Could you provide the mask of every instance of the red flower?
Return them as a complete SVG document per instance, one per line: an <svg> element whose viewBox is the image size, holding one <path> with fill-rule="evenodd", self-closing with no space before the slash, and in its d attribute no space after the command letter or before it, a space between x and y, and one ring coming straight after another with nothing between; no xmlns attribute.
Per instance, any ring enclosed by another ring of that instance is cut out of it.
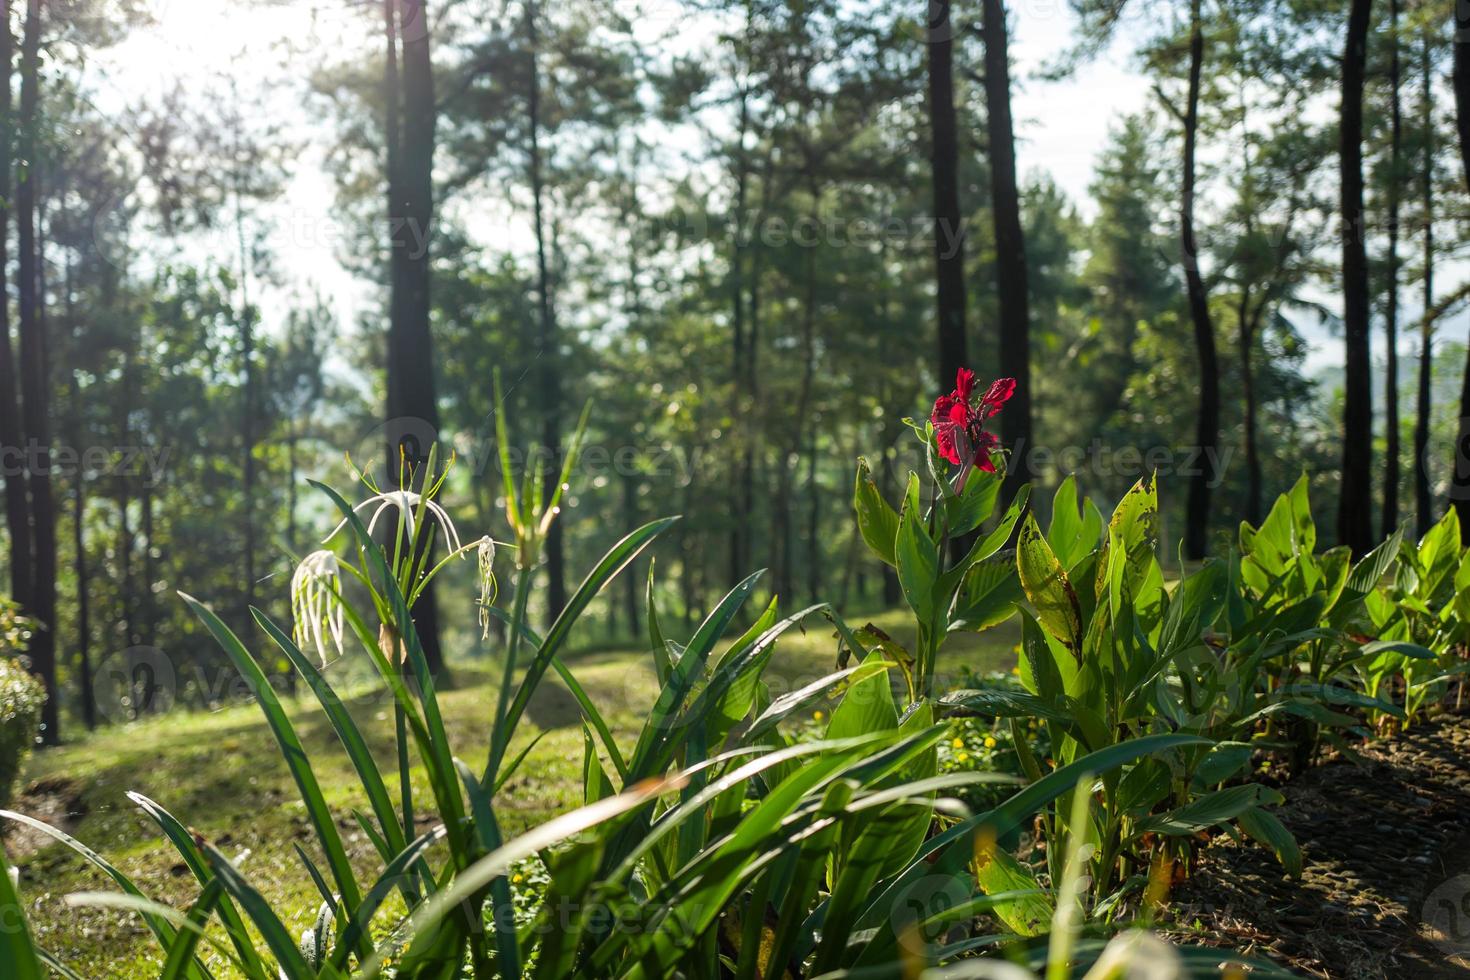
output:
<svg viewBox="0 0 1470 980"><path fill-rule="evenodd" d="M961 367L957 373L954 392L937 398L931 415L940 455L951 464L959 466L972 464L984 472L995 472L990 457L991 450L998 445L998 437L984 430L985 421L997 414L1014 393L1016 386L1015 378L997 379L975 406L972 402L975 379L972 371Z"/></svg>

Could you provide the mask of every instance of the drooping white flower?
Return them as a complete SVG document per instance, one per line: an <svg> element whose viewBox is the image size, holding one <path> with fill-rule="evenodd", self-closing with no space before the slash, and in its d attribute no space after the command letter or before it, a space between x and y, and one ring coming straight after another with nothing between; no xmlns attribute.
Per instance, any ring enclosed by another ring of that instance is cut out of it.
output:
<svg viewBox="0 0 1470 980"><path fill-rule="evenodd" d="M335 648L338 657L344 652L344 614L338 597L341 587L339 562L335 553L320 549L306 556L293 574L291 588L294 639L301 649L314 648L324 667L328 663L328 647Z"/></svg>
<svg viewBox="0 0 1470 980"><path fill-rule="evenodd" d="M488 638L491 618L490 608L495 600L498 589L493 566L496 553L495 541L487 534L479 542L477 550L478 564L478 578L480 587L479 608L479 621L482 628L482 639Z"/></svg>
<svg viewBox="0 0 1470 980"><path fill-rule="evenodd" d="M391 511L401 514L406 532L410 540L415 540L417 533L417 517L421 502L429 516L439 523L444 531L449 548L454 551L460 550L462 546L458 533L447 511L435 500L429 499L425 502L421 494L406 489L378 493L353 507L354 513L361 514L365 509L374 508L367 526L369 534L373 533L383 515ZM347 523L344 518L326 539L330 541Z"/></svg>

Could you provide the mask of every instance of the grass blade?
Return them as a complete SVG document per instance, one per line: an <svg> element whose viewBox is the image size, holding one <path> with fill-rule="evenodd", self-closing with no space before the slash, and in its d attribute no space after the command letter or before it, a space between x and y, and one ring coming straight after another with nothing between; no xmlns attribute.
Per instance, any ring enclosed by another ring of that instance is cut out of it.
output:
<svg viewBox="0 0 1470 980"><path fill-rule="evenodd" d="M382 834L392 853L399 853L406 845L406 841L378 766L362 734L342 700L318 669L291 638L261 610L252 607L252 617L290 661L316 697L348 755L367 795Z"/></svg>
<svg viewBox="0 0 1470 980"><path fill-rule="evenodd" d="M158 824L202 887L207 887L214 876L190 831L167 810L141 793L128 792L128 798ZM227 895L222 895L218 904L218 912L243 965L243 970L251 980L271 980L270 973L261 959L237 910Z"/></svg>
<svg viewBox="0 0 1470 980"><path fill-rule="evenodd" d="M200 618L230 658L256 698L271 728L283 756L297 785L343 903L350 916L362 898L333 816L325 801L307 753L282 705L261 669L236 635L211 609L190 595L179 594Z"/></svg>

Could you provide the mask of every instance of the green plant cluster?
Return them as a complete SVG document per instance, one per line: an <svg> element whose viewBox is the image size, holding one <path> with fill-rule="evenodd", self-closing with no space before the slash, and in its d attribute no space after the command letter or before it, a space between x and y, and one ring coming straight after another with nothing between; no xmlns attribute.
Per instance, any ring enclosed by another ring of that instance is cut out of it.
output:
<svg viewBox="0 0 1470 980"><path fill-rule="evenodd" d="M631 532L598 561L543 636L526 619L535 557L557 513L533 471L519 488L502 458L511 540L463 543L434 496L443 481L431 458L414 490L379 491L356 504L320 486L342 518L327 551L308 557L293 584L294 630L255 613L262 636L289 660L331 724L362 785L351 820L378 850L379 866L364 875L346 858L341 817L327 806L308 753L251 650L206 604L184 596L250 686L298 787L312 839L296 851L322 901L312 929L295 936L243 869L155 801L131 794L199 883L198 899L183 911L154 902L118 867L58 830L15 812L2 815L61 839L112 879L120 891L72 896L72 901L136 912L166 952L163 980L238 975L257 980L360 977L451 978L889 977L986 975L1119 977L1133 967L1161 977L1219 975L1221 952L1173 948L1124 924L1148 924L1170 865L1188 857L1197 832L1221 825L1264 842L1291 868L1296 847L1269 809L1279 796L1252 774L1284 737L1274 722L1305 719L1331 735L1365 711L1408 714L1361 689L1302 674L1321 645L1344 677L1386 650L1423 659L1409 639L1375 648L1361 636L1369 596L1400 554L1397 545L1356 565L1312 553L1298 515L1282 559L1280 517L1247 534L1250 550L1168 581L1156 557L1156 494L1145 480L1106 521L1066 483L1044 536L1021 495L997 518L1001 473L948 470L926 428L934 487L926 496L916 475L895 510L859 468L856 507L864 539L896 570L918 627L915 651L872 628L852 629L826 604L783 615L776 601L742 617L761 573L739 582L688 635L671 635L658 615L649 569L648 650L659 688L633 744L621 743L562 657L575 625L595 597L674 522L658 519ZM480 559L482 615L507 624L502 688L487 712L484 744L451 746L411 613L414 599L447 563L474 550ZM583 805L512 839L501 832L506 787L536 742L521 722L538 686L555 673L583 712ZM317 662L352 640L395 705L396 759L378 760ZM1018 614L1024 629L1018 680L947 683L936 671L938 649L953 631L985 629ZM823 617L833 631L833 671L797 689L776 694L764 676L784 634ZM66 970L19 929L0 930L0 954L21 980ZM516 581L503 608L493 574L496 545L515 554ZM24 924L13 883L0 874L0 913ZM414 799L410 768L426 773L431 797ZM439 535L451 545L443 561L428 558ZM359 603L340 584L351 579L368 593ZM388 546L372 530L388 516ZM577 438L558 486L572 473Z"/></svg>
<svg viewBox="0 0 1470 980"><path fill-rule="evenodd" d="M1150 890L1187 872L1204 832L1219 829L1269 847L1289 874L1300 874L1302 858L1295 840L1270 810L1282 798L1270 783L1283 768L1299 771L1328 747L1344 752L1372 731L1406 725L1441 702L1467 670L1466 643L1470 636L1470 559L1452 511L1416 545L1398 534L1355 563L1346 547L1318 552L1305 477L1279 499L1259 528L1244 524L1230 555L1167 574L1159 559L1157 490L1152 479L1140 480L1106 520L1069 477L1057 490L1046 531L1030 512L1018 522L1015 503L960 559L947 562L952 539L987 521L967 514L967 501L991 502L999 476L943 466L930 453L935 489L926 501L914 476L898 508L885 502L860 461L854 507L871 550L894 566L919 628L918 654L889 649L892 658L925 672L947 633L986 628L1020 615L1020 690L962 685L937 696L937 712L1011 727L1010 749L1028 782L1108 748L1167 733L1188 741L1096 776L1081 823L1071 822L1066 800L1040 819L1027 840L1008 840L975 869L982 891L1022 896L993 910L1011 930L1027 936L1047 929L1057 910L1055 888L1070 841L1080 837L1091 856L1089 914L1102 925L1147 909ZM1053 757L1044 759L1031 746L1040 727ZM919 677L917 691L944 687L932 677ZM999 548L1013 534L1013 550Z"/></svg>
<svg viewBox="0 0 1470 980"><path fill-rule="evenodd" d="M20 659L25 654L32 628L30 621L20 615L18 607L11 601L0 598L0 805L8 804L22 764L35 743L41 710L45 701L44 687L25 669Z"/></svg>

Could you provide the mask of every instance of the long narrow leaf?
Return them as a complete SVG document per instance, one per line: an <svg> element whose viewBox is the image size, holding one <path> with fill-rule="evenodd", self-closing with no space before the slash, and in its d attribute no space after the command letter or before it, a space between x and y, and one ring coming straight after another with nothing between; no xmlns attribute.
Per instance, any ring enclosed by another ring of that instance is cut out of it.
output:
<svg viewBox="0 0 1470 980"><path fill-rule="evenodd" d="M232 630L208 607L190 595L179 593L184 600L204 623L255 695L294 779L325 856L334 881L349 916L360 902L360 892L333 816L326 803L308 756L289 718L264 673Z"/></svg>

